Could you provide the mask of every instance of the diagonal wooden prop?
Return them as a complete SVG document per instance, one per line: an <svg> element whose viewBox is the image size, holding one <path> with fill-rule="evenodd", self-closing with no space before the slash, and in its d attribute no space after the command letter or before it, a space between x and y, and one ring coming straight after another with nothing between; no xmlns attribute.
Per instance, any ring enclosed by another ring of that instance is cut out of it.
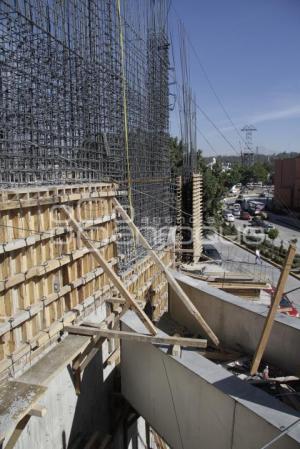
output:
<svg viewBox="0 0 300 449"><path fill-rule="evenodd" d="M115 205L117 210L124 220L128 225L131 229L133 233L136 237L141 243L148 251L154 261L160 268L165 274L170 286L177 294L186 308L194 318L199 324L202 329L206 334L215 346L219 346L220 343L218 338L206 322L202 316L188 297L170 271L164 264L137 227L117 200L114 197L113 201Z"/></svg>
<svg viewBox="0 0 300 449"><path fill-rule="evenodd" d="M77 232L86 247L91 250L91 254L99 264L123 297L130 304L146 327L153 336L157 334L156 328L148 317L140 307L132 295L118 276L110 266L100 252L85 233L78 222L73 218L71 216L68 210L63 205L61 209L64 213L74 231Z"/></svg>

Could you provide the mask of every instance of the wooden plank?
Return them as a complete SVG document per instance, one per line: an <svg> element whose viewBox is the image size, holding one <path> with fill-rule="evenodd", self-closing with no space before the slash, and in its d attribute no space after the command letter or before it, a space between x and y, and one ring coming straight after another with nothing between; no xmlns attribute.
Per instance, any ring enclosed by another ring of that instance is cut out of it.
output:
<svg viewBox="0 0 300 449"><path fill-rule="evenodd" d="M79 223L74 219L70 216L69 212L65 207L61 207L69 221L69 223L78 234L87 248L91 250L91 254L100 265L111 281L121 294L134 309L139 317L145 325L151 334L155 335L157 332L155 327L151 321L139 306L134 298L121 280L109 265L98 249L83 231Z"/></svg>
<svg viewBox="0 0 300 449"><path fill-rule="evenodd" d="M47 389L43 386L30 384L18 381L6 381L0 385L0 441L15 428L20 421L27 415L34 405Z"/></svg>
<svg viewBox="0 0 300 449"><path fill-rule="evenodd" d="M254 376L257 372L264 353L269 340L274 321L278 308L281 299L284 292L286 283L296 252L296 244L290 244L283 268L280 275L273 301L270 307L258 345L253 359L250 374Z"/></svg>
<svg viewBox="0 0 300 449"><path fill-rule="evenodd" d="M76 358L85 348L90 343L90 338L77 335L68 335L63 341L59 343L32 367L19 378L20 381L27 383L31 383L39 385L47 385L56 375Z"/></svg>
<svg viewBox="0 0 300 449"><path fill-rule="evenodd" d="M251 290L254 289L259 290L267 288L267 284L262 282L261 283L253 282L242 283L240 282L226 282L228 281L222 282L212 282L208 281L209 285L220 289L229 289L233 290L238 289L244 290L243 289Z"/></svg>
<svg viewBox="0 0 300 449"><path fill-rule="evenodd" d="M106 198L113 197L117 194L115 190L111 190L104 192L100 191L98 192L94 192L80 193L72 195L54 195L50 197L41 198L41 197L36 198L26 199L9 200L4 202L0 202L0 211L24 208L34 207L38 205L50 205L58 203L62 204L71 201L88 200L94 198Z"/></svg>
<svg viewBox="0 0 300 449"><path fill-rule="evenodd" d="M6 445L5 444L5 449L13 449L15 446L22 433L25 428L31 417L30 415L25 415L17 424L14 431L8 441Z"/></svg>
<svg viewBox="0 0 300 449"><path fill-rule="evenodd" d="M47 273L54 271L63 266L69 264L73 261L85 256L88 252L88 248L83 248L72 251L70 254L57 257L43 262L43 264L37 265L31 268L26 272L22 273L18 273L8 277L5 281L1 281L0 286L0 292L4 291L8 289L31 279L35 277L43 277ZM96 251L103 247L115 242L117 239L117 235L113 235L106 239L99 241L95 246Z"/></svg>
<svg viewBox="0 0 300 449"><path fill-rule="evenodd" d="M36 404L36 405L32 407L30 411L27 413L31 416L39 417L41 418L45 416L47 412L47 409L45 407L38 404Z"/></svg>
<svg viewBox="0 0 300 449"><path fill-rule="evenodd" d="M160 336L152 336L133 332L129 332L107 329L103 329L80 326L66 326L64 330L72 334L80 335L93 336L98 335L105 338L122 339L140 342L145 343L150 343L156 345L179 345L185 347L207 348L207 340L202 339L184 338L180 337Z"/></svg>
<svg viewBox="0 0 300 449"><path fill-rule="evenodd" d="M113 304L124 304L127 302L122 298L113 297L105 299L105 301Z"/></svg>
<svg viewBox="0 0 300 449"><path fill-rule="evenodd" d="M179 344L175 344L172 349L172 355L177 357L181 357L181 346ZM175 336L173 337L179 337L181 336L177 333L173 335Z"/></svg>
<svg viewBox="0 0 300 449"><path fill-rule="evenodd" d="M203 331L205 332L211 341L215 346L219 346L219 340L215 334L194 305L183 290L170 271L156 253L151 247L148 242L136 226L123 208L118 201L114 198L113 200L116 206L117 210L136 236L137 241L140 241L145 248L149 251L149 253L154 261L158 266L164 272L171 287L176 293L181 300L185 307L198 323Z"/></svg>
<svg viewBox="0 0 300 449"><path fill-rule="evenodd" d="M106 360L107 365L111 365L118 364L120 361L120 357L121 353L120 351L120 347L114 351L114 352L110 354Z"/></svg>

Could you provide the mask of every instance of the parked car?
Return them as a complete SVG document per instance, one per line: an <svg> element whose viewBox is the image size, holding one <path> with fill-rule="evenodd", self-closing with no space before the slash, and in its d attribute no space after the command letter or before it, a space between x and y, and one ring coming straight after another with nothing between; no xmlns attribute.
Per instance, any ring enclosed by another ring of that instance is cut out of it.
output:
<svg viewBox="0 0 300 449"><path fill-rule="evenodd" d="M225 213L223 216L225 220L225 221L230 222L234 222L235 220L234 215L231 213Z"/></svg>
<svg viewBox="0 0 300 449"><path fill-rule="evenodd" d="M251 218L251 216L249 212L245 211L241 211L240 218L243 220L250 220Z"/></svg>
<svg viewBox="0 0 300 449"><path fill-rule="evenodd" d="M256 217L253 217L252 221L251 219L251 226L258 227L262 228L263 229L265 233L267 233L272 229L274 229L274 225Z"/></svg>
<svg viewBox="0 0 300 449"><path fill-rule="evenodd" d="M203 255L207 257L207 258L211 260L215 263L219 265L222 265L222 259L220 254L216 248L211 244L203 244Z"/></svg>

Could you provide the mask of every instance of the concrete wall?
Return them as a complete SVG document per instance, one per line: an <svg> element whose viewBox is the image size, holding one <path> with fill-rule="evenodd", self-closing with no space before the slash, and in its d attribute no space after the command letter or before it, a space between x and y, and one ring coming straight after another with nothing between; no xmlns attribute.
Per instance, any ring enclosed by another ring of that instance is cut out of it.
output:
<svg viewBox="0 0 300 449"><path fill-rule="evenodd" d="M214 288L201 281L196 280L177 272L173 272L182 287L189 297L219 338L223 345L234 350L245 352L252 355L254 352L260 337L268 310L267 306L244 300L230 294ZM300 320L278 313L265 354L265 359L289 373L295 375L300 375L300 359L299 355L300 341ZM184 325L193 332L200 333L198 324L186 310L174 292L169 290L169 311L174 320Z"/></svg>
<svg viewBox="0 0 300 449"><path fill-rule="evenodd" d="M209 361L194 351L183 351L181 359L166 354L166 349L160 349L148 344L131 341L123 341L121 366L122 380L122 393L132 405L169 444L174 449L259 449L288 426L297 421L297 414L274 398L237 378L221 367ZM271 449L292 449L299 448L300 438L300 430L296 427L293 432L281 438ZM146 332L145 328L131 312L124 316L124 329L131 329L138 332Z"/></svg>
<svg viewBox="0 0 300 449"><path fill-rule="evenodd" d="M102 360L108 347L103 344L103 353L101 349L84 371L82 379L82 387L80 396L76 396L73 384L67 368L58 373L48 385L48 390L38 403L46 407L48 413L42 418L32 417L23 432L15 447L17 449L63 449L76 447L83 449L86 441L96 432L98 432L100 441L111 429L111 418L110 414L112 402L113 380L112 366L103 370ZM87 320L96 322L105 319L105 308L101 307L97 312L88 316Z"/></svg>

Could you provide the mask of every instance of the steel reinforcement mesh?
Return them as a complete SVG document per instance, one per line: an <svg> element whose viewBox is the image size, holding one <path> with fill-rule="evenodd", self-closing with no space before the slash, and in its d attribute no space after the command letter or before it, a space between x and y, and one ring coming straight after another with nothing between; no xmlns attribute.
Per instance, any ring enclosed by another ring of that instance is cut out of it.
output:
<svg viewBox="0 0 300 449"><path fill-rule="evenodd" d="M169 0L0 0L0 181L3 188L24 185L56 184L116 180L124 191L130 186L136 224L143 227L144 233L153 244L157 243L152 231L172 222L173 216L170 207L173 201L170 179L169 134L169 47L167 31ZM125 264L141 254L141 249L127 243L122 249L126 255ZM128 151L125 136L126 120L128 133Z"/></svg>

